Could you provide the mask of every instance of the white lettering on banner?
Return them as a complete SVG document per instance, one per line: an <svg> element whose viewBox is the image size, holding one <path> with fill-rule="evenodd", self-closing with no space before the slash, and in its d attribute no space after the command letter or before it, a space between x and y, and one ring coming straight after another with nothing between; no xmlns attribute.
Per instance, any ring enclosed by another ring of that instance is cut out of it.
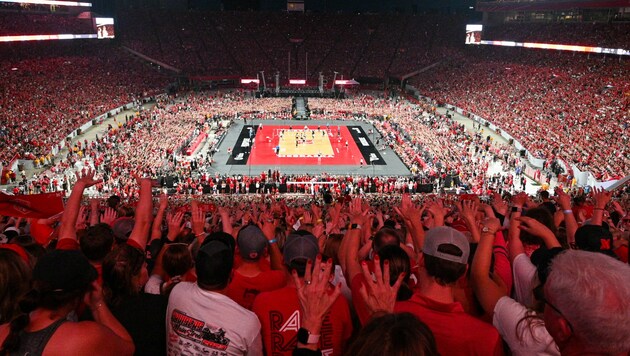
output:
<svg viewBox="0 0 630 356"><path fill-rule="evenodd" d="M300 327L300 317L299 310L296 310L287 320L282 326L279 331L281 332L290 331L298 331Z"/></svg>
<svg viewBox="0 0 630 356"><path fill-rule="evenodd" d="M239 153L234 159L235 160L242 160L244 159L244 155L243 153Z"/></svg>
<svg viewBox="0 0 630 356"><path fill-rule="evenodd" d="M363 146L367 147L371 146L370 145L367 140L364 137L360 137L359 140Z"/></svg>
<svg viewBox="0 0 630 356"><path fill-rule="evenodd" d="M358 129L360 128L354 127L353 130L360 134L362 132Z"/></svg>
<svg viewBox="0 0 630 356"><path fill-rule="evenodd" d="M369 158L370 162L374 161L378 161L379 160L378 156L374 153L370 153L370 157Z"/></svg>
<svg viewBox="0 0 630 356"><path fill-rule="evenodd" d="M250 140L246 138L246 139L243 140L241 144L241 147L249 147L250 143Z"/></svg>

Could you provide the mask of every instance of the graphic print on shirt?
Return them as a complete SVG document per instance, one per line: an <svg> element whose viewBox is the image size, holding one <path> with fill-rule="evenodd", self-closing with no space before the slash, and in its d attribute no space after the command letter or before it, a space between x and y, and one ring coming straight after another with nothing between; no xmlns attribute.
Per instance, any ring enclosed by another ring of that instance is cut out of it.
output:
<svg viewBox="0 0 630 356"><path fill-rule="evenodd" d="M226 351L231 341L225 336L226 331L221 328L217 328L207 325L204 321L193 318L180 311L175 309L172 314L170 322L173 331L177 336L216 350ZM180 341L179 344L185 348L192 346L192 344Z"/></svg>
<svg viewBox="0 0 630 356"><path fill-rule="evenodd" d="M269 319L271 326L271 349L274 356L276 353L281 355L292 351L297 346L297 333L301 325L300 310L295 310L289 317L285 319L282 313L278 311L269 311ZM326 315L323 321L321 329L320 346L322 354L324 356L332 355L333 351L333 342L332 337L333 331L333 327L328 315Z"/></svg>

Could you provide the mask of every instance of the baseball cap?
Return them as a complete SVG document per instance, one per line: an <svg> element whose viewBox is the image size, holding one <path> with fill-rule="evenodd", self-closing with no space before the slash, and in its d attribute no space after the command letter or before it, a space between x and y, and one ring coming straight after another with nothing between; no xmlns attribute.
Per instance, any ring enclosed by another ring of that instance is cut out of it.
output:
<svg viewBox="0 0 630 356"><path fill-rule="evenodd" d="M612 250L613 246L613 238L611 233L606 227L595 225L584 225L576 230L575 237L576 244L580 250L604 253L611 256L615 256Z"/></svg>
<svg viewBox="0 0 630 356"><path fill-rule="evenodd" d="M208 242L203 244L200 248L195 259L195 269L197 273L198 283L210 286L222 286L227 285L232 269L234 261L234 250L230 245L221 239L213 239Z"/></svg>
<svg viewBox="0 0 630 356"><path fill-rule="evenodd" d="M114 233L115 238L119 240L127 240L131 233L135 224L135 220L131 217L122 217L115 220L112 225L112 229Z"/></svg>
<svg viewBox="0 0 630 356"><path fill-rule="evenodd" d="M470 251L470 246L468 240L464 234L450 227L441 226L430 229L426 232L423 250L424 254L456 263L467 264ZM439 247L445 244L450 244L459 248L462 252L461 256L451 254L439 251Z"/></svg>
<svg viewBox="0 0 630 356"><path fill-rule="evenodd" d="M314 260L319 253L319 246L316 238L311 233L293 233L288 236L284 248L283 252L284 264L289 265L296 260L302 259L303 260Z"/></svg>
<svg viewBox="0 0 630 356"><path fill-rule="evenodd" d="M257 260L261 257L264 250L267 245L267 240L262 230L255 225L248 225L240 230L237 236L237 243L241 257L247 260Z"/></svg>
<svg viewBox="0 0 630 356"><path fill-rule="evenodd" d="M96 269L92 266L84 255L79 250L55 250L39 258L34 268L33 273L33 279L37 281L41 281L46 283L52 291L73 291L88 287L98 276Z"/></svg>

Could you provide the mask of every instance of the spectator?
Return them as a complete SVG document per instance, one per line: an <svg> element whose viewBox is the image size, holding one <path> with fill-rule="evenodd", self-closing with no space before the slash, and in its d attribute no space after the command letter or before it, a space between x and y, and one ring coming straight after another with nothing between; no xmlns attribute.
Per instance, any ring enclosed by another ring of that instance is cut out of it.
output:
<svg viewBox="0 0 630 356"><path fill-rule="evenodd" d="M260 323L256 315L245 309L223 294L228 285L233 266L234 250L226 241L208 238L200 248L195 261L195 268L197 275L197 283L182 282L173 288L169 300L167 315L167 355L178 355L187 351L192 352L195 348L208 351L222 351L232 355L262 355L262 342L260 334Z"/></svg>
<svg viewBox="0 0 630 356"><path fill-rule="evenodd" d="M273 291L261 293L254 302L253 310L261 321L266 354L290 355L295 347L299 331L300 309L299 299L295 284L289 281L287 286ZM322 331L318 340L314 341L324 352L334 355L343 355L345 351L345 346L352 333L352 325L347 301L343 298L337 298L333 304L330 311L322 320ZM308 284L313 282L305 279L306 268L313 265L307 265L307 261L320 260L318 243L314 236L304 231L297 231L297 233L288 236L284 248L283 258L287 270L296 272L301 282Z"/></svg>
<svg viewBox="0 0 630 356"><path fill-rule="evenodd" d="M97 272L79 251L70 251L56 250L42 257L35 266L33 273L33 286L21 302L22 313L14 318L11 323L0 326L0 353L35 354L69 354L73 353L88 354L98 350L104 354L115 355L133 355L134 347L132 339L124 328L111 313L103 300L101 287L95 282ZM90 309L95 321L73 322L67 320L69 314L79 306L83 300Z"/></svg>
<svg viewBox="0 0 630 356"><path fill-rule="evenodd" d="M282 257L278 247L273 245L277 243L271 234L272 239L268 240L261 229L254 225L248 225L239 230L236 241L237 250L241 258L240 266L236 267L226 293L226 295L248 310L252 310L254 300L259 293L271 291L279 289L285 286L286 282L286 275L283 267L281 263ZM263 271L262 262L266 256L268 249L272 254L271 258L272 270ZM275 233L275 228L272 224L271 228Z"/></svg>
<svg viewBox="0 0 630 356"><path fill-rule="evenodd" d="M427 232L422 253L418 290L414 294L410 300L397 303L395 312L410 312L426 323L435 335L438 349L441 354L449 354L472 355L476 354L493 355L499 355L503 354L501 339L497 331L491 326L465 313L461 305L455 302L452 289L455 283L466 274L470 249L467 238L461 233L449 227L435 227Z"/></svg>

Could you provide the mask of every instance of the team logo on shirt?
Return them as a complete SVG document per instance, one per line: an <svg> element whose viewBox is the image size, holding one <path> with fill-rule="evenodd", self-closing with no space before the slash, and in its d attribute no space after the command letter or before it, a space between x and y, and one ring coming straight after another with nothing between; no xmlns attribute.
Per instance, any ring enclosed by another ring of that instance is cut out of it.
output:
<svg viewBox="0 0 630 356"><path fill-rule="evenodd" d="M207 325L204 321L193 318L176 309L173 312L170 320L172 329L179 337L184 338L211 348L223 351L228 348L230 341L226 336L225 338L226 331L221 328L213 328Z"/></svg>

